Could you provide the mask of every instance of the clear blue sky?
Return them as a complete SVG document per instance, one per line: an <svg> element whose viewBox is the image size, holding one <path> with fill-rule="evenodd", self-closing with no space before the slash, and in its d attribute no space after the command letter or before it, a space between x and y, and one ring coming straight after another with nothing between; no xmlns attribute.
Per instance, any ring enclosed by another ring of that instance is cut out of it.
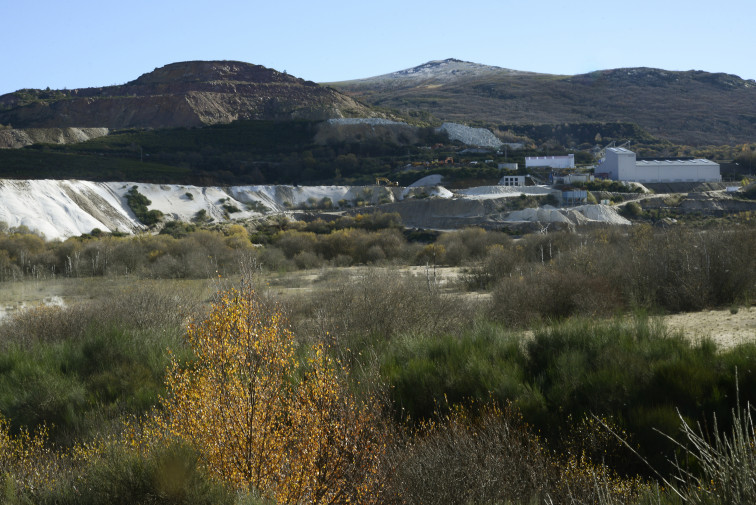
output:
<svg viewBox="0 0 756 505"><path fill-rule="evenodd" d="M23 88L74 88L124 83L156 68L176 61L223 59L259 64L318 82L363 78L412 67L431 60L452 58L515 69L550 73L573 74L608 68L643 66L677 70L694 69L735 74L748 79L756 79L756 0L722 0L715 2L668 0L636 0L624 2L589 0L458 0L454 1L364 0L173 1L45 0L38 1L0 0L0 94Z"/></svg>

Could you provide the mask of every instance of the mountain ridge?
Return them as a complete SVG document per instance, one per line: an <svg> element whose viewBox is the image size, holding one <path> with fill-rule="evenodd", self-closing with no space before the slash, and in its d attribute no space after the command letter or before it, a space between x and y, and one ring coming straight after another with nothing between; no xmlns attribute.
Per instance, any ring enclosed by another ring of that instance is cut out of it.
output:
<svg viewBox="0 0 756 505"><path fill-rule="evenodd" d="M0 96L0 123L18 128L80 127L103 127L113 129L140 128L190 127L230 122L239 119L327 119L331 117L361 117L377 115L370 108L333 89L258 65L233 61L191 61L167 64L122 85L64 90L22 90Z"/></svg>
<svg viewBox="0 0 756 505"><path fill-rule="evenodd" d="M452 59L438 60L382 76L328 84L366 103L407 114L411 112L427 114L441 121L472 122L494 125L506 131L508 125L583 123L588 122L620 122L635 123L656 136L676 143L696 145L749 143L756 137L756 81L743 79L732 74L703 72L699 70L673 71L643 67L610 69L569 76L518 71ZM466 71L454 72L459 66Z"/></svg>
<svg viewBox="0 0 756 505"><path fill-rule="evenodd" d="M376 76L345 81L338 83L326 83L333 84L355 83L377 81L397 81L404 79L431 81L447 81L462 77L477 76L489 74L504 73L511 75L536 75L535 73L470 62L453 58L448 58L444 60L433 60L414 67Z"/></svg>

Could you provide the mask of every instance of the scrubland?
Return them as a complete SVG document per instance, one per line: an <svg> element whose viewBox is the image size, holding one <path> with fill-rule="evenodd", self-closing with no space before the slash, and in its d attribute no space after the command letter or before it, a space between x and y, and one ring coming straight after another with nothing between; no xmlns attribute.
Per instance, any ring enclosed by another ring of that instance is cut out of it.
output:
<svg viewBox="0 0 756 505"><path fill-rule="evenodd" d="M702 229L637 226L511 237L500 232L469 229L444 233L403 232L394 216L377 215L332 222L295 223L282 220L213 230L174 223L167 234L135 237L93 236L48 243L22 229L0 233L0 304L18 306L0 319L0 491L6 503L512 503L589 503L604 504L753 503L756 499L756 438L751 417L756 394L756 333L724 346L679 324L665 324L665 317L714 308L724 317L751 313L756 283L756 232L749 221Z"/></svg>

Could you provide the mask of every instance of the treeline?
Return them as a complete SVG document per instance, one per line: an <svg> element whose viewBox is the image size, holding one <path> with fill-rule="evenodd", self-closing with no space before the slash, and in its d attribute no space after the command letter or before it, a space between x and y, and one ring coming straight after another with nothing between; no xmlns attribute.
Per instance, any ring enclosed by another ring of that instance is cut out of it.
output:
<svg viewBox="0 0 756 505"><path fill-rule="evenodd" d="M208 126L201 128L178 128L149 131L141 130L127 130L79 144L57 145L35 145L22 149L0 151L0 177L24 178L45 177L60 177L93 180L118 180L205 185L276 184L308 183L322 181L372 182L374 176L389 174L410 152L416 157L425 154L418 146L447 141L430 128L418 129L419 145L401 145L386 139L372 138L354 142L334 141L321 145L313 142L319 123L311 121L237 121L230 124ZM55 167L55 173L46 167Z"/></svg>
<svg viewBox="0 0 756 505"><path fill-rule="evenodd" d="M98 234L49 243L24 229L8 230L0 234L0 281L34 278L127 275L149 278L205 278L216 274L229 275L237 273L242 259L254 257L258 264L272 271L367 264L464 266L467 289L491 291L494 302L491 313L498 319L517 325L581 315L604 314L640 307L682 312L731 304L751 298L756 290L756 233L751 225L735 225L725 228L702 230L690 227L663 229L640 224L629 228L608 227L577 233L562 232L529 235L516 240L502 232L471 228L434 236L401 231L398 214L374 214L345 217L329 222L318 219L308 223L271 218L248 229L238 224L216 229L198 229L193 225L174 224L163 229L162 234L131 237Z"/></svg>
<svg viewBox="0 0 756 505"><path fill-rule="evenodd" d="M589 148L597 144L603 146L613 141L620 143L630 141L634 144L668 144L657 139L634 123L613 123L595 122L588 123L543 124L537 125L503 124L497 125L500 131L509 132L514 135L529 138L539 145L551 142L566 147L574 147Z"/></svg>

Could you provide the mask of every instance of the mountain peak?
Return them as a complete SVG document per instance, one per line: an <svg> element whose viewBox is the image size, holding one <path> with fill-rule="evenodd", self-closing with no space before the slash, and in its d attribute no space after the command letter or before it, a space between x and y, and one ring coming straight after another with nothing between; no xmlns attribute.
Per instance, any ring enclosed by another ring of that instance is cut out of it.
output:
<svg viewBox="0 0 756 505"><path fill-rule="evenodd" d="M184 82L247 82L262 83L303 82L302 80L284 73L259 65L236 61L184 61L170 64L157 68L151 72L144 74L128 84L142 85Z"/></svg>
<svg viewBox="0 0 756 505"><path fill-rule="evenodd" d="M446 79L467 76L475 76L489 73L510 72L517 72L495 66L485 65L452 58L442 60L433 60L417 66L382 76L382 77L395 78L438 79Z"/></svg>
<svg viewBox="0 0 756 505"><path fill-rule="evenodd" d="M387 74L351 81L347 81L360 85L371 85L376 84L396 86L415 86L422 82L448 83L467 78L474 78L489 75L524 75L533 73L513 70L496 66L485 65L453 58L449 58L441 60L433 60L414 67Z"/></svg>

